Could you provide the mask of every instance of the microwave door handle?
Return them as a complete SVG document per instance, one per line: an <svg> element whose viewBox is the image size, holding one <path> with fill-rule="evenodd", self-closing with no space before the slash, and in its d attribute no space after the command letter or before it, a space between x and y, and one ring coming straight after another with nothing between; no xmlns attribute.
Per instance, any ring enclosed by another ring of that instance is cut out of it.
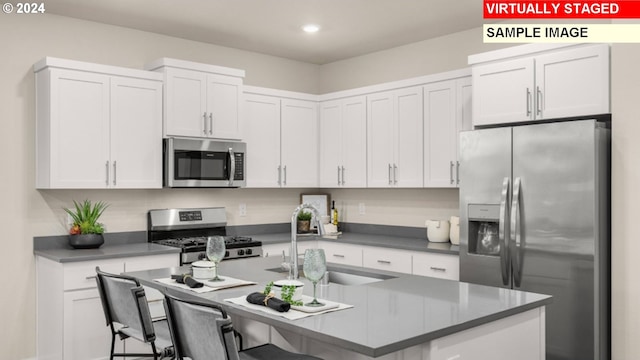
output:
<svg viewBox="0 0 640 360"><path fill-rule="evenodd" d="M228 154L230 158L230 165L229 184L230 186L233 185L235 173L236 164L234 152L232 148L229 148Z"/></svg>
<svg viewBox="0 0 640 360"><path fill-rule="evenodd" d="M510 275L509 273L510 261L509 263L508 241L505 241L505 236L509 236L509 211L508 207L510 178L504 177L501 195L499 221L499 233L498 231L500 247L500 260L502 279L503 285L509 285L509 279Z"/></svg>

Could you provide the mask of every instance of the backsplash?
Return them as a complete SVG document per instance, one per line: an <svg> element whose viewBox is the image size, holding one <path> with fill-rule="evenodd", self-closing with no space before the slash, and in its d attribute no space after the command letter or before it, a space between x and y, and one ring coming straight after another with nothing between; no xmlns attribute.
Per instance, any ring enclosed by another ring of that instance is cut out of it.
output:
<svg viewBox="0 0 640 360"><path fill-rule="evenodd" d="M106 201L110 205L101 218L106 227L107 232L137 231L146 229L146 214L149 209L197 207L226 207L228 225L243 225L281 223L290 221L292 211L300 203L300 194L329 193L339 211L340 221L350 223L373 224L418 227L424 227L425 219L445 219L458 214L458 189L160 189L158 190L43 190L38 192L46 205L30 215L33 219L32 225L35 236L66 234L68 230L66 213L61 209L71 206L73 200L81 201L85 199ZM246 216L240 216L238 211L240 204L246 204ZM361 215L359 211L359 203L364 203L365 214Z"/></svg>

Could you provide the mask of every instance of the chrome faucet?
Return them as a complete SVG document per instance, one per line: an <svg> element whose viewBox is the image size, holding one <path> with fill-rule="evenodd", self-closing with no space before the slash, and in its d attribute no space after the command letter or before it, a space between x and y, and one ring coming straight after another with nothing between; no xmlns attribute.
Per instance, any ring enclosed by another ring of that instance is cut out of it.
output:
<svg viewBox="0 0 640 360"><path fill-rule="evenodd" d="M289 279L299 279L298 260L297 237L297 218L299 213L305 209L307 209L311 211L315 220L318 231L319 236L324 236L324 228L320 220L321 216L318 210L314 207L308 203L304 203L296 208L292 214L291 223L291 243L290 258Z"/></svg>

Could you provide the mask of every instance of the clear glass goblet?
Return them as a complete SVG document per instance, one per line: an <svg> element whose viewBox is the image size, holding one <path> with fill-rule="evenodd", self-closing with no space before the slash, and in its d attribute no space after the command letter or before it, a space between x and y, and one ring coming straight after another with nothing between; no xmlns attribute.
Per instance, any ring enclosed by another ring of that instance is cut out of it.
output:
<svg viewBox="0 0 640 360"><path fill-rule="evenodd" d="M316 290L317 282L322 279L326 272L326 261L325 254L323 249L308 249L305 251L303 267L304 276L313 283L313 299L310 303L304 304L307 306L311 306L315 307L325 305L319 302L316 297Z"/></svg>
<svg viewBox="0 0 640 360"><path fill-rule="evenodd" d="M215 274L214 278L210 281L225 281L218 276L218 272L219 262L224 258L226 250L224 239L222 236L211 236L207 238L206 254L207 258L215 264L214 274Z"/></svg>

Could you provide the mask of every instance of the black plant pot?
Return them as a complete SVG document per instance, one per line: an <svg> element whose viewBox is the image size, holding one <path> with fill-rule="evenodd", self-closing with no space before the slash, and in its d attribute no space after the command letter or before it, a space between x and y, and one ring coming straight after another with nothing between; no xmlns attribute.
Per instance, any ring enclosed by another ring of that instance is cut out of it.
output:
<svg viewBox="0 0 640 360"><path fill-rule="evenodd" d="M69 245L76 249L88 249L99 248L104 242L104 238L102 234L80 234L78 235L69 235Z"/></svg>

